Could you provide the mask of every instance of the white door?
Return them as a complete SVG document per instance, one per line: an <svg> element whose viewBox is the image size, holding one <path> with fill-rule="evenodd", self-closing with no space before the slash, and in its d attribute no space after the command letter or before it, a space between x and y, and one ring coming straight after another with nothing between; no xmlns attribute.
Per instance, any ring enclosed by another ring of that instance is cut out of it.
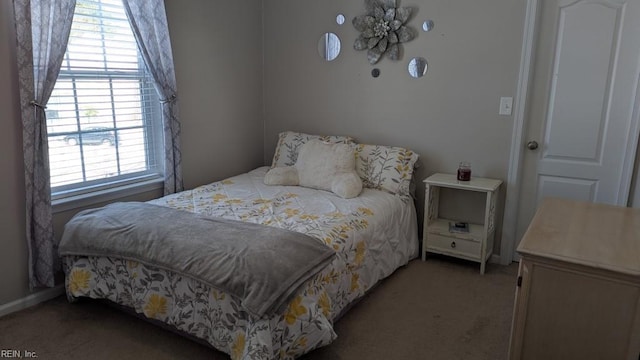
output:
<svg viewBox="0 0 640 360"><path fill-rule="evenodd" d="M540 200L545 197L560 197L592 202L614 204L626 206L638 135L638 79L640 63L640 0L541 0L536 30L537 38L533 59L530 95L526 107L526 144L530 149L524 150L522 182L520 193L515 250L533 215Z"/></svg>

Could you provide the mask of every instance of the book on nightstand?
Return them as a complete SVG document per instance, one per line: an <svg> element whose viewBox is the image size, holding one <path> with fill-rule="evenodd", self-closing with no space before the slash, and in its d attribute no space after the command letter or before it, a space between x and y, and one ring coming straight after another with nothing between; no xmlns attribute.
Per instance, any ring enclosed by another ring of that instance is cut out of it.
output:
<svg viewBox="0 0 640 360"><path fill-rule="evenodd" d="M454 233L469 233L469 224L466 222L449 222L449 232Z"/></svg>

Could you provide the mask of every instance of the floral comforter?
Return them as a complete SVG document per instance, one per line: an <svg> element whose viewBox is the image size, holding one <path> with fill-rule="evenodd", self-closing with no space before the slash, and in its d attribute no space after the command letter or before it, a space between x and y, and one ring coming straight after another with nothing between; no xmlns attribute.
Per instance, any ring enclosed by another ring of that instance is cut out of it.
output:
<svg viewBox="0 0 640 360"><path fill-rule="evenodd" d="M109 300L133 309L149 318L159 320L193 336L204 340L216 348L229 354L232 359L292 359L318 347L331 343L336 337L331 324L344 310L377 282L416 256L418 252L417 222L413 204L407 199L376 190L364 189L359 198L343 199L328 192L299 187L264 185L262 181L268 167L262 167L248 173L155 200L151 203L208 215L278 227L308 234L334 249L337 255L334 261L305 285L283 313L263 318L255 318L245 312L234 298L187 277L142 264L117 258L72 256L64 258L68 298L86 297Z"/></svg>

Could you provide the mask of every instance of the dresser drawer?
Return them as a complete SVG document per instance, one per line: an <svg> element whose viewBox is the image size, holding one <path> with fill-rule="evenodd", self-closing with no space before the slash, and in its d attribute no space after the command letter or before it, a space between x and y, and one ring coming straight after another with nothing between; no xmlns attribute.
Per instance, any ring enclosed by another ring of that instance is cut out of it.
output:
<svg viewBox="0 0 640 360"><path fill-rule="evenodd" d="M481 242L451 237L430 233L427 236L427 251L445 254L449 254L473 260L479 260L481 257Z"/></svg>

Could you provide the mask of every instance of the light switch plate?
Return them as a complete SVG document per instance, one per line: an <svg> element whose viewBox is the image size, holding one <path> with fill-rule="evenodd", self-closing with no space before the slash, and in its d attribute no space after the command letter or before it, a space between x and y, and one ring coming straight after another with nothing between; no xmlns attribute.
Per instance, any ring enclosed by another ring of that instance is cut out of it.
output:
<svg viewBox="0 0 640 360"><path fill-rule="evenodd" d="M512 110L513 98L511 97L501 97L500 100L499 115L510 115L512 114Z"/></svg>

